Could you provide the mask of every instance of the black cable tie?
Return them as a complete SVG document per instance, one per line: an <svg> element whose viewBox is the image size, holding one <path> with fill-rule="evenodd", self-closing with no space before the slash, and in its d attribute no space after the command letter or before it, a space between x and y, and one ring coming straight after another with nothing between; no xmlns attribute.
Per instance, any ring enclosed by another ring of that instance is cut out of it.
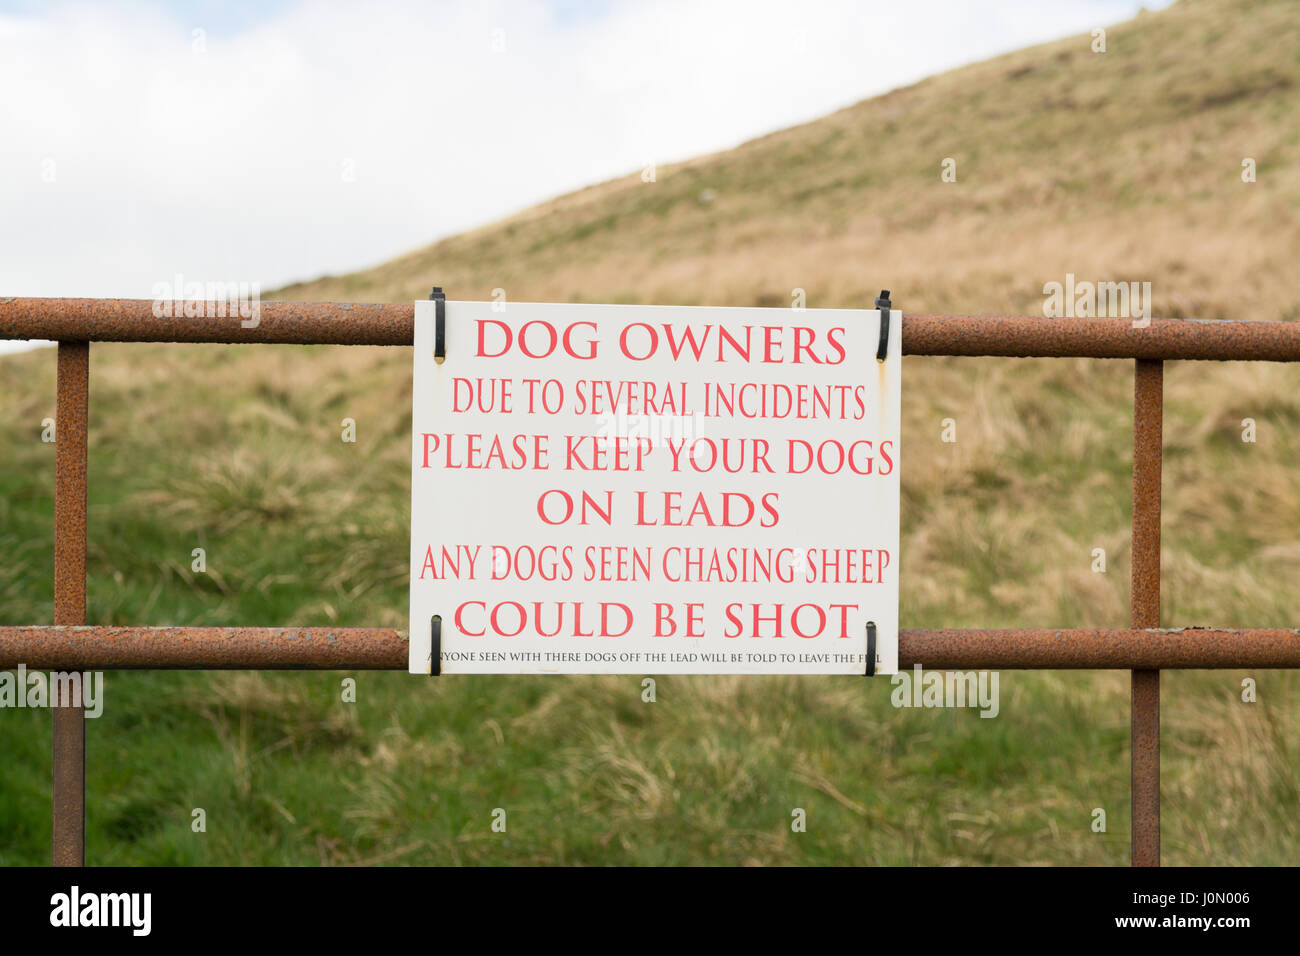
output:
<svg viewBox="0 0 1300 956"><path fill-rule="evenodd" d="M875 621L869 621L866 625L867 647L867 658L865 674L866 678L875 676L876 658L876 645L877 627Z"/></svg>
<svg viewBox="0 0 1300 956"><path fill-rule="evenodd" d="M445 296L441 287L433 287L429 299L435 302L436 320L434 359L440 363L445 357L445 307L446 303Z"/></svg>
<svg viewBox="0 0 1300 956"><path fill-rule="evenodd" d="M891 303L889 290L883 290L875 302L876 307L881 313L879 343L876 357L878 361L884 361L887 355L889 336Z"/></svg>
<svg viewBox="0 0 1300 956"><path fill-rule="evenodd" d="M434 615L431 619L431 637L430 676L440 676L441 672L441 626L442 620L441 615Z"/></svg>

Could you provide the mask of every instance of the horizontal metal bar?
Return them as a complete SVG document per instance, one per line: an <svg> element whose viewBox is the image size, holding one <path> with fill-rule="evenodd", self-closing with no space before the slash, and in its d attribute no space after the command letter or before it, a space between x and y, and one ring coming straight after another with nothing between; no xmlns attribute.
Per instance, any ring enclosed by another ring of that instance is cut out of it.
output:
<svg viewBox="0 0 1300 956"><path fill-rule="evenodd" d="M119 341L377 345L412 345L414 303L384 304L261 302L255 327L243 327L254 320L216 313L230 308L221 302L168 303L172 317L155 315L155 300L0 298L0 339L37 339ZM1135 328L1131 319L903 314L903 349L906 354L919 355L1300 361L1300 322L1176 319L1152 319L1148 326Z"/></svg>
<svg viewBox="0 0 1300 956"><path fill-rule="evenodd" d="M167 303L169 315L155 315L155 300L0 298L0 338L148 342L382 345L411 345L413 341L414 303L387 304L260 302L256 318L242 318L227 302Z"/></svg>
<svg viewBox="0 0 1300 956"><path fill-rule="evenodd" d="M981 669L1035 670L1106 669L1215 669L1300 667L1300 629L1136 628L1126 629L905 629L900 632L900 661L903 668L919 663L926 667L958 670Z"/></svg>
<svg viewBox="0 0 1300 956"><path fill-rule="evenodd" d="M174 669L406 670L409 644L405 630L377 628L10 626L0 628L0 669L24 665L33 670ZM903 629L900 633L900 667L963 670L1300 668L1300 629Z"/></svg>
<svg viewBox="0 0 1300 956"><path fill-rule="evenodd" d="M903 344L904 354L970 356L1123 358L1161 360L1300 361L1300 322L1185 319L1152 319L1146 327L1135 327L1131 318L1047 318L1031 316L952 316L904 313Z"/></svg>
<svg viewBox="0 0 1300 956"><path fill-rule="evenodd" d="M287 670L374 670L407 669L408 641L405 630L377 628L281 627L140 627L86 626L82 627L0 626L0 668L12 668L21 663L34 670L185 669L240 670L272 669Z"/></svg>

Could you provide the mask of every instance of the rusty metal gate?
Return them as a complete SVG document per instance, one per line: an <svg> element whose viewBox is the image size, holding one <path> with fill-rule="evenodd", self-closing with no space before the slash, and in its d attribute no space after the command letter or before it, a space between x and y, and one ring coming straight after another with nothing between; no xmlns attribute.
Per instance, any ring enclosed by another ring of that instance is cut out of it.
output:
<svg viewBox="0 0 1300 956"><path fill-rule="evenodd" d="M1160 629L1160 527L1164 360L1300 361L1300 323L1159 319L1137 328L1129 319L903 315L903 354L922 355L1135 359L1131 617L1130 629L901 629L899 639L899 669L921 664L928 669L1121 669L1131 670L1131 853L1134 866L1160 864L1160 670L1177 669L1300 667L1300 631L1285 629ZM156 317L151 300L0 298L0 339L49 339L58 341L53 626L0 626L0 666L59 671L122 669L291 669L406 670L407 634L399 629L341 628L86 626L87 458L90 341L371 345L412 345L414 305L262 302L257 327L246 328L219 303L193 303L195 318ZM84 865L85 791L85 722L80 708L53 708L52 862L64 866Z"/></svg>

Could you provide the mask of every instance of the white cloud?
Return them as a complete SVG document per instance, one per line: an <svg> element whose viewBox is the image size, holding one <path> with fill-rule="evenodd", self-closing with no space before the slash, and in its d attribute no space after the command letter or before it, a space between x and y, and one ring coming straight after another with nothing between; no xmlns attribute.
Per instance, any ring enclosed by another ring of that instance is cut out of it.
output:
<svg viewBox="0 0 1300 956"><path fill-rule="evenodd" d="M260 281L265 286L363 267L582 185L637 170L646 159L661 163L718 150L961 63L1127 18L1139 7L1129 0L1003 0L914 0L902 3L828 3L815 0L670 0L565 9L562 17L540 0L506 4L386 2L345 3L320 0L275 10L234 34L147 4L49 5L30 15L0 15L0 295L148 297L153 284L182 272L188 279Z"/></svg>

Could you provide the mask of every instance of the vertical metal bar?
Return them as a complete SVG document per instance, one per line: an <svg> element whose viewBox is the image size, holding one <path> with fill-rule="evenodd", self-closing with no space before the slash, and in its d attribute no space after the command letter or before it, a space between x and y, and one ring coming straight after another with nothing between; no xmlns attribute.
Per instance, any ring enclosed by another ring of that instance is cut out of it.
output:
<svg viewBox="0 0 1300 956"><path fill-rule="evenodd" d="M1135 369L1131 616L1132 628L1155 628L1160 626L1161 496L1163 394L1163 362L1158 360L1137 360ZM1160 670L1135 670L1131 672L1131 817L1132 865L1137 866L1160 866Z"/></svg>
<svg viewBox="0 0 1300 956"><path fill-rule="evenodd" d="M59 342L57 356L56 451L54 579L54 625L86 624L87 457L89 342ZM52 863L56 866L84 866L85 821L85 723L82 705L64 707L52 706L53 731L52 738Z"/></svg>

